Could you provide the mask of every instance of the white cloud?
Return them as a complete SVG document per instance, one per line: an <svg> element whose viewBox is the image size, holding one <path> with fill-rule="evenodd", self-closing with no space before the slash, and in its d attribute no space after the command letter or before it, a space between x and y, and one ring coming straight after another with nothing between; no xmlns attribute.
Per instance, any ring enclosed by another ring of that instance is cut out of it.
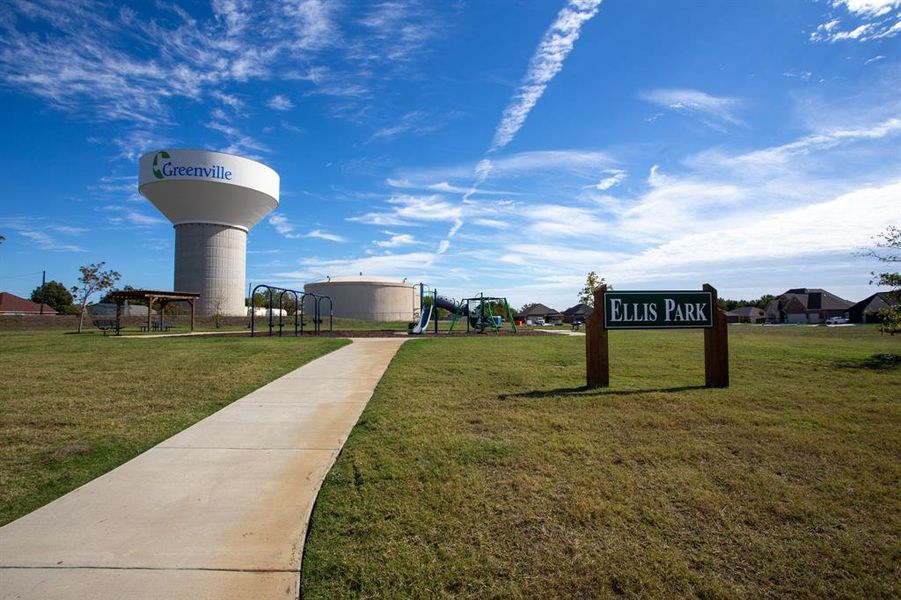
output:
<svg viewBox="0 0 901 600"><path fill-rule="evenodd" d="M404 195L392 196L388 201L390 211L384 212L371 212L364 215L347 219L354 222L381 225L406 225L417 222L450 221L458 219L462 212L462 207L449 203L441 195Z"/></svg>
<svg viewBox="0 0 901 600"><path fill-rule="evenodd" d="M901 6L901 0L832 0L832 6L844 6L850 13L872 17L882 16L888 14L892 9Z"/></svg>
<svg viewBox="0 0 901 600"><path fill-rule="evenodd" d="M490 164L483 161L475 164L468 163L445 166L403 170L400 178L388 180L389 185L396 187L423 188L437 181L449 181L453 192L468 191L473 187L463 185L475 175L477 181L482 174L487 178L490 171L491 180L514 179L537 173L556 173L568 177L574 176L595 180L605 169L614 168L618 162L607 152L584 149L560 149L522 152L492 157ZM508 192L497 192L502 195Z"/></svg>
<svg viewBox="0 0 901 600"><path fill-rule="evenodd" d="M422 55L426 49L426 43L436 35L440 29L439 17L430 8L414 0L402 1L386 1L374 4L359 21L370 35L352 47L352 56L367 63L391 63L403 65Z"/></svg>
<svg viewBox="0 0 901 600"><path fill-rule="evenodd" d="M214 113L212 120L204 125L208 128L218 132L223 135L228 143L227 147L221 148L222 152L241 155L253 159L260 159L259 152L268 153L272 151L266 145L232 125L227 125L222 118L218 118Z"/></svg>
<svg viewBox="0 0 901 600"><path fill-rule="evenodd" d="M606 264L622 260L628 256L624 254L600 250L574 248L570 246L563 246L551 244L512 244L506 247L508 254L503 255L500 260L513 264L565 264L574 263L579 265Z"/></svg>
<svg viewBox="0 0 901 600"><path fill-rule="evenodd" d="M473 219L473 224L479 226L497 229L506 229L510 228L510 222L496 219L481 218Z"/></svg>
<svg viewBox="0 0 901 600"><path fill-rule="evenodd" d="M835 253L849 254L869 244L872 234L897 221L901 204L901 183L892 183L884 186L863 188L827 201L769 214L751 223L728 227L720 227L679 237L610 268L625 275L632 273L651 273L662 275L673 269L715 263L738 265L745 261L778 260Z"/></svg>
<svg viewBox="0 0 901 600"><path fill-rule="evenodd" d="M406 133L421 134L433 132L440 129L445 125L442 121L423 111L412 111L401 116L394 124L378 129L370 136L369 141L386 140L392 139Z"/></svg>
<svg viewBox="0 0 901 600"><path fill-rule="evenodd" d="M606 169L601 173L608 175L594 186L594 188L599 191L605 191L617 185L627 178L627 174L626 171L619 169Z"/></svg>
<svg viewBox="0 0 901 600"><path fill-rule="evenodd" d="M555 21L547 31L532 58L527 72L509 105L505 109L489 150L494 152L509 144L525 122L529 114L543 94L548 84L561 70L564 62L578 39L583 25L597 14L601 0L571 0L559 13Z"/></svg>
<svg viewBox="0 0 901 600"><path fill-rule="evenodd" d="M751 152L737 156L732 159L736 165L777 165L784 164L795 157L835 147L841 144L869 140L874 140L895 135L901 133L901 119L893 117L872 125L855 128L846 128L826 129L821 132L807 136L790 143Z"/></svg>
<svg viewBox="0 0 901 600"><path fill-rule="evenodd" d="M24 217L0 218L0 227L10 230L35 243L40 250L59 252L83 252L87 250L80 246L61 242L47 231L52 231L69 235L81 233L88 230L82 228L48 223L42 218Z"/></svg>
<svg viewBox="0 0 901 600"><path fill-rule="evenodd" d="M300 265L307 270L299 273L275 273L280 277L291 277L297 275L309 276L310 273L317 273L324 278L326 275L337 276L355 275L359 273L371 276L384 276L401 278L409 277L412 282L415 275L417 280L423 271L433 265L437 256L432 252L412 252L401 254L387 254L341 259L331 259L311 258L302 260Z"/></svg>
<svg viewBox="0 0 901 600"><path fill-rule="evenodd" d="M393 214L382 212L371 212L352 217L348 217L346 221L370 225L385 226L410 226L415 224L415 223L399 218Z"/></svg>
<svg viewBox="0 0 901 600"><path fill-rule="evenodd" d="M211 91L211 97L217 100L223 104L236 111L241 110L244 105L243 101L235 95L227 94L217 90Z"/></svg>
<svg viewBox="0 0 901 600"><path fill-rule="evenodd" d="M666 108L698 118L707 125L718 128L724 123L735 125L743 123L732 113L742 105L737 98L714 96L698 90L684 89L658 89L645 92L639 95L641 99Z"/></svg>
<svg viewBox="0 0 901 600"><path fill-rule="evenodd" d="M384 234L391 236L386 240L379 240L373 241L373 245L383 248L394 248L402 246L415 245L420 245L424 243L419 241L412 235L396 233L389 231L385 231Z"/></svg>
<svg viewBox="0 0 901 600"><path fill-rule="evenodd" d="M306 238L316 238L334 242L339 243L343 243L347 241L344 237L336 234L332 234L318 229L316 229L300 236Z"/></svg>
<svg viewBox="0 0 901 600"><path fill-rule="evenodd" d="M297 232L297 227L292 223L283 215L279 213L273 213L268 220L269 224L273 226L279 234L288 239L305 239L314 238L321 239L338 243L343 243L347 241L343 236L322 231L321 229L315 229L305 233L301 233Z"/></svg>
<svg viewBox="0 0 901 600"><path fill-rule="evenodd" d="M39 249L56 252L86 252L86 249L77 245L61 243L50 235L43 231L23 229L18 231L20 235L31 240L36 243Z"/></svg>
<svg viewBox="0 0 901 600"><path fill-rule="evenodd" d="M839 18L833 18L819 25L810 35L810 41L833 43L845 41L867 42L896 36L901 33L901 0L832 0L831 5L834 10L844 14Z"/></svg>
<svg viewBox="0 0 901 600"><path fill-rule="evenodd" d="M409 66L425 54L427 42L440 33L440 19L433 9L386 1L371 8L362 19L362 28L353 23L349 4L328 0L264 0L252 3L246 0L214 0L211 14L172 6L148 17L120 3L95 4L80 1L35 3L17 0L4 5L0 19L0 84L39 98L50 106L94 122L114 122L159 137L164 130L177 128L181 117L174 109L178 102L213 100L238 113L245 103L231 89L249 82L279 80L308 82L309 92L343 97L344 105L330 107L337 114L353 115L364 109L359 103L372 96L374 90L391 84L393 65L400 61ZM275 110L290 109L292 102L281 94L268 101ZM375 72L374 62L385 68Z"/></svg>
<svg viewBox="0 0 901 600"><path fill-rule="evenodd" d="M437 192L463 194L467 193L471 188L467 188L462 186L453 185L446 181L434 183L426 183L416 184L407 179L399 179L387 178L386 182L390 187L402 189L416 189L427 190ZM519 195L519 192L496 190L492 190L478 189L479 195Z"/></svg>
<svg viewBox="0 0 901 600"><path fill-rule="evenodd" d="M85 233L89 231L89 229L81 227L76 227L65 225L57 225L51 227L52 230L59 233L70 235L79 235Z"/></svg>
<svg viewBox="0 0 901 600"><path fill-rule="evenodd" d="M540 205L531 207L524 211L531 223L526 229L531 237L539 236L557 238L599 237L609 233L612 225L609 220L604 219L595 211L590 209L563 205Z"/></svg>
<svg viewBox="0 0 901 600"><path fill-rule="evenodd" d="M266 105L273 110L282 111L286 111L294 108L294 104L287 96L279 94L272 97L267 101Z"/></svg>
<svg viewBox="0 0 901 600"><path fill-rule="evenodd" d="M157 216L152 216L128 206L114 204L112 205L106 205L96 209L100 212L111 214L106 218L110 224L119 227L123 226L146 227L150 227L158 225L167 224L168 221Z"/></svg>

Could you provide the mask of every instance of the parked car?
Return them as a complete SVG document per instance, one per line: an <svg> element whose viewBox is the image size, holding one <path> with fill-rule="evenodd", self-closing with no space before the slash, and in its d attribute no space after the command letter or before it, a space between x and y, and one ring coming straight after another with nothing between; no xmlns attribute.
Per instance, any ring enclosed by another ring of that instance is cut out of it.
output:
<svg viewBox="0 0 901 600"><path fill-rule="evenodd" d="M844 317L835 316L837 317L832 317L826 320L826 325L840 325L849 323L849 318Z"/></svg>

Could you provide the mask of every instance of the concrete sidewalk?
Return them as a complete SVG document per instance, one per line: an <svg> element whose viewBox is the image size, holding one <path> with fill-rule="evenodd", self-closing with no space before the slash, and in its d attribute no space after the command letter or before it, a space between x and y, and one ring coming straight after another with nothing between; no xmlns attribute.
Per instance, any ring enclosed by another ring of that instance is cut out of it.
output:
<svg viewBox="0 0 901 600"><path fill-rule="evenodd" d="M585 336L584 332L575 331L567 330L543 330L539 329L535 330L541 333L550 334L570 336Z"/></svg>
<svg viewBox="0 0 901 600"><path fill-rule="evenodd" d="M26 516L0 528L0 598L189 599L297 598L299 571L306 528L319 487L389 363L404 339L361 338L264 386L123 465Z"/></svg>

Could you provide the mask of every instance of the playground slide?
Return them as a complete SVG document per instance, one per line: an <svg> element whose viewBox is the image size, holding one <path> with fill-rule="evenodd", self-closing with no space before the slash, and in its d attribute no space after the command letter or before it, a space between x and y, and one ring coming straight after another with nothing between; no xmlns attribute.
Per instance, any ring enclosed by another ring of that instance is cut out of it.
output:
<svg viewBox="0 0 901 600"><path fill-rule="evenodd" d="M429 305L424 307L419 323L413 328L412 333L416 334L420 334L427 330L429 322L430 322L433 309L433 305Z"/></svg>
<svg viewBox="0 0 901 600"><path fill-rule="evenodd" d="M442 308L456 314L460 307L454 300L441 296L437 296L435 299L435 304L438 308Z"/></svg>

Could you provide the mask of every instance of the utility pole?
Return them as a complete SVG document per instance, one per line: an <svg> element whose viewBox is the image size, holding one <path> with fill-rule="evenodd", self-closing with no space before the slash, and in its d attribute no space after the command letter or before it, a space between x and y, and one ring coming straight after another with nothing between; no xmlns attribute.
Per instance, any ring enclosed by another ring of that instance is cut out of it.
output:
<svg viewBox="0 0 901 600"><path fill-rule="evenodd" d="M44 309L46 293L46 270L43 270L42 273L41 299L40 308L40 314L43 315L44 313Z"/></svg>

